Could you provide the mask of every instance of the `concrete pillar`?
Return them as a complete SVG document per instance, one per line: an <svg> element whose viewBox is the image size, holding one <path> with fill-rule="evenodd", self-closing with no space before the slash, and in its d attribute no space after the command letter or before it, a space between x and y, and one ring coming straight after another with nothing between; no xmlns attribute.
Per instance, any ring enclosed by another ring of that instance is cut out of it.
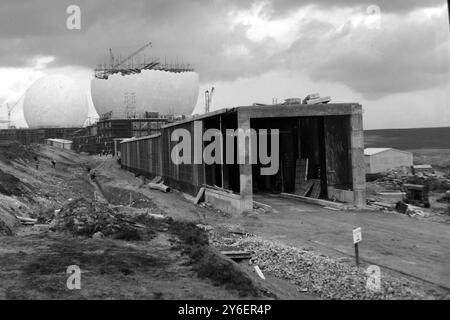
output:
<svg viewBox="0 0 450 320"><path fill-rule="evenodd" d="M241 145L239 139L237 139L238 147L238 155L244 153L245 155L245 163L239 164L240 178L241 211L242 212L249 211L253 211L253 197L252 174L252 166L250 162L250 157L251 139L248 145ZM238 129L246 130L250 130L250 119L246 113L238 112ZM239 159L239 156L236 158Z"/></svg>
<svg viewBox="0 0 450 320"><path fill-rule="evenodd" d="M164 148L164 144L165 144L163 131L162 131L160 136L156 139L158 139L158 150L159 150L158 154L159 168L158 173L155 174L161 176L159 177L164 177L164 172L163 168L172 164L170 163L164 163L163 160L163 154L165 150L169 150L170 153L170 145L167 146L167 148ZM163 129L164 131L168 129ZM169 152L169 156L170 158L170 154Z"/></svg>
<svg viewBox="0 0 450 320"><path fill-rule="evenodd" d="M350 116L350 127L351 157L352 179L354 198L354 205L357 207L364 207L366 204L366 188L365 173L364 150L364 137L363 132L362 111L354 114Z"/></svg>

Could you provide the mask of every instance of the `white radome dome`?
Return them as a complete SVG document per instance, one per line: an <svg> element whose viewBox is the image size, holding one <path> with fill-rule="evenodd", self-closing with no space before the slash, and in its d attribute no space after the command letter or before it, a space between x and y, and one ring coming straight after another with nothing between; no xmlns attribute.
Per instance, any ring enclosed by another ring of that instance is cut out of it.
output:
<svg viewBox="0 0 450 320"><path fill-rule="evenodd" d="M51 75L38 79L26 92L23 104L23 109L26 122L30 128L57 127L81 127L87 119L88 113L88 103L86 93L71 78L61 75Z"/></svg>
<svg viewBox="0 0 450 320"><path fill-rule="evenodd" d="M160 115L167 115L171 114L180 115L190 115L192 112L197 102L199 90L199 75L195 72L184 72L178 73L159 70L142 70L139 74L121 75L120 73L109 75L108 79L100 79L94 78L91 82L91 94L93 103L96 110L99 115L105 114L112 111L114 117L118 117L126 115L130 110L126 110L126 95L132 94L135 100L132 111L139 115L145 112L159 112Z"/></svg>

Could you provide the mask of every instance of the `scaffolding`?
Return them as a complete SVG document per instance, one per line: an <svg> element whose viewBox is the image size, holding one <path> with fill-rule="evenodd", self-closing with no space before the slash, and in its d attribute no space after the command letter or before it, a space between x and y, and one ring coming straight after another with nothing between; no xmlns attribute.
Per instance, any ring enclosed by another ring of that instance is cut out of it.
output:
<svg viewBox="0 0 450 320"><path fill-rule="evenodd" d="M95 71L95 78L100 79L107 79L110 75L119 73L123 75L137 74L142 72L142 70L157 70L178 73L194 71L190 64L186 64L182 61L180 64L177 59L175 63L173 62L167 63L166 58L163 64L159 61L161 59L153 57L149 59L144 55L144 59L141 59L140 53L151 46L151 41L140 48L123 59L121 57L117 58L114 55L111 48L109 50L110 61L107 63L99 64Z"/></svg>

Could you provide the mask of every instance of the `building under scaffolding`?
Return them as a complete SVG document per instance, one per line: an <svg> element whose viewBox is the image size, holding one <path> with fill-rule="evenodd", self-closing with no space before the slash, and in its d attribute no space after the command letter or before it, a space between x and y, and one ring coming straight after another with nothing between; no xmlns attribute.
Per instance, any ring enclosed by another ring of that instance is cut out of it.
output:
<svg viewBox="0 0 450 320"><path fill-rule="evenodd" d="M107 63L100 64L95 70L95 78L100 79L107 79L110 75L118 73L122 75L127 75L139 73L143 70L154 70L167 71L177 73L194 71L192 67L188 64L173 62L167 63L167 61L161 63L158 58L153 58L147 59L144 55L143 62L139 55L142 51L151 46L151 41L123 59L121 57L117 58L113 55L112 49L109 49L110 59L109 64Z"/></svg>
<svg viewBox="0 0 450 320"><path fill-rule="evenodd" d="M98 122L85 128L81 128L74 133L71 139L73 142L72 149L78 152L86 152L92 154L96 154L102 151L114 155L117 151L117 141L127 138L147 136L158 133L162 126L171 120L169 118L161 117L156 113L145 113L142 117L126 118L115 118L108 115L103 115Z"/></svg>

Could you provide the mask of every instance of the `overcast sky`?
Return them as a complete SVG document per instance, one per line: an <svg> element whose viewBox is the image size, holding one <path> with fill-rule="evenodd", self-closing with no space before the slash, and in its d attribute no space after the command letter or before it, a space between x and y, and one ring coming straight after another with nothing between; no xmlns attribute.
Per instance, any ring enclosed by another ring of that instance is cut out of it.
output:
<svg viewBox="0 0 450 320"><path fill-rule="evenodd" d="M273 98L305 97L309 93L319 92L323 96L330 95L334 102L360 102L364 109L364 124L366 129L450 126L450 36L447 4L445 0L324 0L320 1L298 0L241 1L237 0L94 0L32 0L1 0L0 5L0 103L16 101L36 79L47 74L61 73L71 76L89 92L90 79L97 64L104 62L109 48L123 56L149 41L153 41L153 47L146 51L146 55L191 63L200 75L201 87L196 112L201 112L204 105L204 91L213 85L216 89L212 109L250 104L254 102L271 103ZM68 30L66 7L76 3L81 9L81 30ZM20 102L12 117L18 125L24 125ZM6 118L6 109L1 107L0 118Z"/></svg>

